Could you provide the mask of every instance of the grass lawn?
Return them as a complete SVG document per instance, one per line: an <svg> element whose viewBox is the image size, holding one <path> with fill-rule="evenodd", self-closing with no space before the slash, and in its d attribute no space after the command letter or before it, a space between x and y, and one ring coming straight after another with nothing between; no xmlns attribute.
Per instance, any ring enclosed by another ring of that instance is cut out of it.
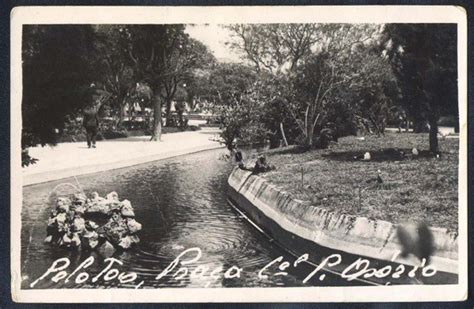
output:
<svg viewBox="0 0 474 309"><path fill-rule="evenodd" d="M458 224L458 139L450 138L439 138L441 157L437 158L427 155L428 134L401 133L387 133L384 137L367 136L362 140L354 136L342 138L327 149L299 153L285 148L267 152L268 163L276 165L277 169L262 175L272 183L291 193L297 198L318 207L323 207L332 211L384 220L396 223L424 220L432 227L447 227L450 231L457 232ZM371 161L363 161L354 157L363 155L367 150L371 153ZM381 171L382 184L371 180L377 177L377 170ZM418 156L412 156L411 151L414 146L421 152ZM401 150L406 155L400 155Z"/></svg>

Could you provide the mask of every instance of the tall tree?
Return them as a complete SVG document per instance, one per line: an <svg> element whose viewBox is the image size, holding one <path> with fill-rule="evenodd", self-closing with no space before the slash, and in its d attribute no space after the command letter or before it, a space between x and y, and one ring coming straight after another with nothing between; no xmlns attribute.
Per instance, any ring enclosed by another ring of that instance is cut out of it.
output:
<svg viewBox="0 0 474 309"><path fill-rule="evenodd" d="M434 153L439 152L438 141L438 120L443 111L457 111L457 34L456 25L452 24L388 24L385 28L387 39L385 53L392 61L392 66L397 77L401 92L401 103L408 111L417 124L427 121L430 127L429 133L430 151Z"/></svg>
<svg viewBox="0 0 474 309"><path fill-rule="evenodd" d="M161 92L166 79L171 72L167 71L168 63L170 57L175 51L178 41L183 35L184 29L184 25L131 25L123 27L122 34L128 42L127 49L128 58L134 70L135 80L150 86L153 92L153 119L154 117L152 136L151 140L156 141L161 140L162 124L162 101Z"/></svg>
<svg viewBox="0 0 474 309"><path fill-rule="evenodd" d="M186 99L190 105L191 108L196 108L195 104L203 103L206 99L208 93L209 79L211 69L201 70L203 69L197 69L192 72L192 75L190 79L186 81L186 91L188 95Z"/></svg>
<svg viewBox="0 0 474 309"><path fill-rule="evenodd" d="M313 147L315 135L319 134L328 120L328 112L335 108L337 100L336 93L343 94L340 89L346 87L355 87L364 81L371 80L370 75L377 76L370 71L378 69L376 65L381 64L376 54L381 36L381 26L366 24L357 25L347 24L280 24L278 25L234 25L229 27L236 39L231 46L243 53L244 57L254 66L256 71L270 73L274 78L265 78L273 87L273 91L280 99L272 102L281 102L270 107L285 107L285 113L276 113L292 119L286 123L296 123L302 136L301 140L309 147ZM366 59L359 57L365 53L369 53L374 56L365 64L364 74L360 74ZM371 116L372 122L382 128L382 118ZM345 104L349 103L350 94L346 93ZM368 117L370 113L364 113L363 117ZM370 101L377 101L374 96ZM376 92L382 91L380 86ZM372 108L372 112L376 112L376 108ZM370 104L374 107L378 104Z"/></svg>
<svg viewBox="0 0 474 309"><path fill-rule="evenodd" d="M185 33L176 33L177 37L173 39L174 47L166 50L166 52L163 70L163 86L162 95L165 101L165 105L167 124L170 117L171 105L174 98L179 87L185 84L193 78L193 72L197 69L202 69L214 65L216 61L214 57L205 45L198 41L189 37L189 35Z"/></svg>
<svg viewBox="0 0 474 309"><path fill-rule="evenodd" d="M353 50L351 54L350 61L346 64L345 72L352 72L352 76L349 83L333 95L337 99L344 101L352 107L355 123L370 133L374 133L378 135L383 135L390 109L393 105L393 100L398 95L396 80L388 60L382 57L378 50L370 46L360 46L357 50Z"/></svg>
<svg viewBox="0 0 474 309"><path fill-rule="evenodd" d="M227 27L231 31L235 40L230 43L231 48L241 52L244 59L248 60L255 68L259 72L263 70L269 71L273 73L278 73L284 70L293 70L304 57L311 53L311 47L322 39L321 34L323 25L317 24L235 24Z"/></svg>
<svg viewBox="0 0 474 309"><path fill-rule="evenodd" d="M223 128L221 135L228 149L234 148L234 140L239 139L245 142L250 142L264 138L266 133L262 125L261 121L262 106L263 102L259 98L259 92L261 89L261 85L258 81L255 73L252 68L239 64L224 63L219 65L213 70L209 76L209 81L207 91L203 96L213 103L212 109L214 114L218 116Z"/></svg>
<svg viewBox="0 0 474 309"><path fill-rule="evenodd" d="M127 42L122 33L124 31L123 26L117 25L98 25L94 27L96 35L94 42L96 54L94 61L95 66L100 74L101 82L105 85L105 89L110 92L112 96L110 101L119 115L117 124L119 127L123 120L126 105L129 103L130 95L136 85L133 78L133 69L129 61L126 61L128 56L127 51Z"/></svg>
<svg viewBox="0 0 474 309"><path fill-rule="evenodd" d="M23 62L22 131L22 148L36 145L55 144L59 133L64 127L67 117L76 113L91 99L90 84L97 79L97 73L91 65L90 60L94 55L94 33L91 26L81 25L24 25L23 31L22 58Z"/></svg>
<svg viewBox="0 0 474 309"><path fill-rule="evenodd" d="M300 24L237 24L226 27L232 32L233 39L230 43L230 47L241 53L243 58L252 64L257 71L269 71L273 73L283 73L296 70L297 66L307 57L322 50L329 50L333 53L346 53L358 44L372 44L378 40L379 26L368 24Z"/></svg>

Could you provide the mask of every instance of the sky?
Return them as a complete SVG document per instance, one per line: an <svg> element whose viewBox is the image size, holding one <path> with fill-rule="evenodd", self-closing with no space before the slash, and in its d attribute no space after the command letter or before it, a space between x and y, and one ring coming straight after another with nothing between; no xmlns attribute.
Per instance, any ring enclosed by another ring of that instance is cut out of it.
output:
<svg viewBox="0 0 474 309"><path fill-rule="evenodd" d="M209 47L218 61L223 62L240 62L239 55L232 51L225 43L231 40L230 31L216 24L209 24L205 25L203 24L201 25L186 25L186 31L191 37L200 41Z"/></svg>

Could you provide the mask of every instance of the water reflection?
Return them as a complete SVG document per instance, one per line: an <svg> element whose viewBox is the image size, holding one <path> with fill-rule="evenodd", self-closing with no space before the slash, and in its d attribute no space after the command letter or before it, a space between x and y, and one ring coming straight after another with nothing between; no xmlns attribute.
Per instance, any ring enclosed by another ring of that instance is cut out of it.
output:
<svg viewBox="0 0 474 309"><path fill-rule="evenodd" d="M227 178L233 166L229 160L222 160L225 149L198 153L116 170L31 186L24 188L24 202L22 210L22 262L23 288L28 288L29 284L43 274L55 259L67 256L71 259L71 271L88 257L90 253L73 252L43 244L47 220L52 204L48 199L50 191L59 183L68 182L80 185L85 192L97 191L102 197L110 191L116 191L121 199L129 199L135 209L137 221L142 222L143 228L140 234L141 242L137 249L127 252L116 252L114 257L122 262L121 270L136 272L140 278L144 280L143 288L169 287L207 287L300 286L303 278L313 269L309 267L299 267L299 272L290 272L287 276L273 277L261 279L257 276L259 270L275 258L283 254L290 261L295 260L288 256L278 247L270 242L229 206L226 201ZM184 250L193 247L199 247L202 251L200 262L189 265L189 271L203 272L203 268L209 273L216 269L214 278L207 276L185 276L178 280L171 273L159 280L155 280L156 276ZM107 287L119 287L117 280L89 282L77 284L73 282L55 284L48 280L44 280L34 288ZM103 257L93 252L96 262L87 270L92 276L96 275L106 266ZM314 281L307 284L314 285L339 285L348 283L328 273L324 282ZM223 273L234 265L243 269L239 279L225 279ZM120 287L133 287L133 285L120 285ZM195 268L201 264L200 270Z"/></svg>

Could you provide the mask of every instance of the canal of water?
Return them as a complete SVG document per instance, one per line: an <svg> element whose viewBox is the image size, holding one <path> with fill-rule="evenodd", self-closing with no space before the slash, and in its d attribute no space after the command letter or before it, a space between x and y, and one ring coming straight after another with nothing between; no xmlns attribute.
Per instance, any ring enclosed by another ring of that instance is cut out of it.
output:
<svg viewBox="0 0 474 309"><path fill-rule="evenodd" d="M233 166L231 160L225 158L227 151L223 149L196 153L125 168L34 185L23 188L21 247L22 287L29 288L29 284L41 276L57 258L68 257L71 261L70 272L92 254L96 261L87 269L91 276L99 274L105 267L104 257L97 253L74 252L44 244L47 220L56 196L50 192L61 183L70 183L80 187L87 193L96 191L102 196L115 190L121 199L129 199L135 210L136 218L143 226L140 236L141 241L137 248L126 252L116 252L113 257L122 262L121 270L137 273L144 282L141 288L170 287L224 287L315 286L354 285L356 282L348 282L333 274L325 272L324 281L319 275L303 285L302 280L313 270L314 266L301 264L296 268L287 269L288 275L259 277L258 273L267 264L280 256L293 263L295 258L290 256L256 229L227 203L227 178ZM201 248L202 255L198 262L187 265L190 271L200 266L202 270L209 269L207 276L175 276L171 273L157 280L157 276L183 251L195 247ZM117 280L77 283L72 280L67 283L62 282L54 283L49 278L37 284L34 288L62 288L133 287L133 284L120 284ZM239 278L225 278L223 273L234 265L242 269ZM275 266L268 269L267 275L278 272ZM216 270L213 277L208 275L212 270ZM317 251L308 254L318 255Z"/></svg>

